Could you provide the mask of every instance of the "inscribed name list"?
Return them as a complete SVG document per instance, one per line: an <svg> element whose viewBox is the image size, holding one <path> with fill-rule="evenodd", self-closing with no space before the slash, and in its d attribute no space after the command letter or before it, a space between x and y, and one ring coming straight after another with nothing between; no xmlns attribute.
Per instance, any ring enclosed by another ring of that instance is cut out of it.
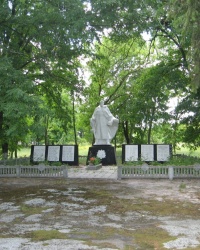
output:
<svg viewBox="0 0 200 250"><path fill-rule="evenodd" d="M59 161L60 151L60 146L48 146L48 153L47 160L50 161Z"/></svg>
<svg viewBox="0 0 200 250"><path fill-rule="evenodd" d="M154 146L152 145L141 145L141 160L146 161L154 161Z"/></svg>
<svg viewBox="0 0 200 250"><path fill-rule="evenodd" d="M62 161L65 162L65 161L67 162L72 161L73 163L74 159L74 155L75 147L73 146L63 146L62 155Z"/></svg>
<svg viewBox="0 0 200 250"><path fill-rule="evenodd" d="M170 146L168 145L157 145L157 161L168 161L170 156Z"/></svg>
<svg viewBox="0 0 200 250"><path fill-rule="evenodd" d="M125 145L125 161L137 161L138 159L138 145Z"/></svg>
<svg viewBox="0 0 200 250"><path fill-rule="evenodd" d="M34 146L33 155L33 160L34 162L45 161L45 152L46 146Z"/></svg>

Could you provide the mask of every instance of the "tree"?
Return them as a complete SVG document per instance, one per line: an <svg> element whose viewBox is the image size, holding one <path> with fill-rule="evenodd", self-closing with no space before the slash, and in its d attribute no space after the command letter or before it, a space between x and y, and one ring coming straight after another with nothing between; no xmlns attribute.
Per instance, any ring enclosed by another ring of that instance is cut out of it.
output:
<svg viewBox="0 0 200 250"><path fill-rule="evenodd" d="M190 148L195 149L200 146L199 140L200 130L200 117L199 113L200 97L200 92L198 88L198 91L194 93L195 92L188 91L187 95L184 96L177 107L177 112L178 112L183 115L182 116L179 122L185 128L183 132L183 139L182 141L187 144Z"/></svg>
<svg viewBox="0 0 200 250"><path fill-rule="evenodd" d="M131 39L127 42L114 42L108 38L104 38L101 44L96 44L94 51L88 64L91 74L90 78L91 82L90 86L84 88L83 94L87 102L82 106L81 110L83 114L83 119L88 123L89 119L93 113L94 109L99 103L102 98L106 102L104 103L110 105L111 112L115 115L113 116L119 115L120 107L129 94L129 91L131 79L135 77L138 73L139 63L142 59L142 56L138 53L142 51L141 46L144 44L142 40L138 39Z"/></svg>
<svg viewBox="0 0 200 250"><path fill-rule="evenodd" d="M91 83L84 91L84 95L87 99L87 104L90 103L88 111L90 115L101 98L104 98L107 104L111 104L111 110L115 115L119 115L120 121L120 128L118 134L124 133L121 137L121 143L125 137L126 143L151 143L151 135L153 127L158 123L171 118L167 112L169 99L186 90L187 82L187 78L181 66L181 60L182 56L177 47L174 47L172 42L157 41L157 46L160 50L158 54L152 53L150 58L147 56L149 51L144 40L137 38L124 42L118 41L114 41L108 38L104 38L100 44L96 44L94 53L88 64L91 74ZM87 117L87 124L90 118L84 112L84 117ZM162 48L167 45L164 49Z"/></svg>
<svg viewBox="0 0 200 250"><path fill-rule="evenodd" d="M190 76L192 80L193 89L197 90L200 86L200 74L199 70L200 66L200 29L200 2L197 0L193 0L181 1L175 0L177 1L171 1L169 16L173 21L174 26L179 34L180 34L180 38L181 42L185 45L188 51L187 59L189 63L188 62L188 67L190 71Z"/></svg>
<svg viewBox="0 0 200 250"><path fill-rule="evenodd" d="M172 1L148 0L144 1L114 0L103 1L97 0L51 0L43 2L24 0L3 0L0 4L0 74L0 123L1 145L5 154L17 141L24 141L30 127L34 130L35 136L40 141L45 139L46 143L53 138L54 144L58 134L64 138L63 134L73 134L68 131L73 130L75 144L77 143L76 132L77 117L76 112L82 112L78 118L79 129L83 132L95 107L99 104L100 99L104 98L114 115L120 115L120 127L118 135L122 143L124 136L128 143L134 141L151 141L152 128L165 116L166 103L168 98L177 94L179 88L185 95L190 77L198 87L199 33L199 4L197 0L191 1ZM81 58L89 58L89 66L91 73L91 85L84 84L79 74ZM80 110L74 107L78 100L83 101ZM150 41L143 41L144 34L148 34ZM178 6L177 18L172 15ZM92 139L87 126L88 138ZM158 88L154 89L156 81ZM148 91L151 98L148 99Z"/></svg>
<svg viewBox="0 0 200 250"><path fill-rule="evenodd" d="M9 142L13 148L11 149L16 148L18 141L22 140L26 134L28 129L27 122L27 118L33 111L36 104L37 106L38 100L34 97L29 94L32 92L33 85L26 78L22 72L17 70L13 68L10 62L4 59L0 59L0 80L1 84L0 113L0 141L2 146L4 157L7 157Z"/></svg>
<svg viewBox="0 0 200 250"><path fill-rule="evenodd" d="M9 144L8 139L11 135L8 129L18 138L22 139L22 135L18 135L19 130L15 128L16 126L16 119L18 121L29 115L38 116L38 102L41 96L45 95L50 104L55 104L59 111L59 119L63 119L62 114L62 101L59 99L64 88L70 92L72 89L77 91L78 75L76 71L78 56L82 54L85 49L85 44L95 37L92 32L88 32L87 28L91 18L91 13L87 13L84 4L79 0L72 1L66 0L51 0L46 2L13 0L9 1L3 0L0 5L0 30L1 34L0 39L1 48L0 52L1 68L2 75L0 79L1 94L0 117L0 132L2 136L1 144L5 155L8 153ZM70 122L70 118L64 120ZM19 110L15 111L17 106ZM17 114L15 118L13 113Z"/></svg>

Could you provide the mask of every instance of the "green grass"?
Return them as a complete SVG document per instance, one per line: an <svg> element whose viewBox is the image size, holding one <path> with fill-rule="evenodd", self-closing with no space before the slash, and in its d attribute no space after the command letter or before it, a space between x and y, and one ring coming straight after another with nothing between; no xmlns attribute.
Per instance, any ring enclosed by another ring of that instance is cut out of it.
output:
<svg viewBox="0 0 200 250"><path fill-rule="evenodd" d="M171 164L176 166L185 165L192 165L196 163L199 163L200 165L200 160L193 158L196 157L200 157L200 148L194 151L195 150L189 150L189 148L182 147L181 149L177 150L176 154L182 155L186 155L184 156L180 156L174 157L169 161L165 164ZM84 157L79 157L79 164L84 165L86 164L86 158L88 154L88 150L90 146L91 148L91 144L82 144L84 145L79 145L79 156L83 156ZM31 152L31 148L29 147L27 148L22 148L22 149L18 151L18 158L23 157L30 157ZM121 164L122 149L123 148L119 147L116 149L117 163L118 165ZM131 163L127 163L127 165L139 165L143 164L143 162L139 164L139 162L132 163L131 161ZM156 165L159 163L155 162L155 166Z"/></svg>
<svg viewBox="0 0 200 250"><path fill-rule="evenodd" d="M44 207L37 207L39 206L33 207L22 204L20 208L23 213L27 215L40 214L44 209Z"/></svg>
<svg viewBox="0 0 200 250"><path fill-rule="evenodd" d="M17 154L18 152L18 157L29 157L31 153L31 147L24 147L26 148L22 148L19 150L18 150ZM91 147L91 145L89 144L87 145L79 145L79 155L82 156L87 156L89 147Z"/></svg>
<svg viewBox="0 0 200 250"><path fill-rule="evenodd" d="M184 154L190 156L200 156L200 148L199 148L196 150L189 150L189 148L183 147L176 151L176 154ZM81 145L80 143L79 148L79 155L83 156L87 156L89 147L93 146L90 144L85 144ZM29 157L31 152L31 148L29 147L25 147L27 148L22 148L19 150L18 151L18 157ZM118 155L122 155L121 154L122 149L119 146L116 150L116 154Z"/></svg>
<svg viewBox="0 0 200 250"><path fill-rule="evenodd" d="M170 236L167 232L160 228L156 228L148 227L150 228L145 228L137 229L134 233L135 242L138 244L139 244L140 248L138 249L146 249L153 250L157 249L162 250L166 249L163 245L164 242L167 242L171 240L175 240L177 238L173 236Z"/></svg>
<svg viewBox="0 0 200 250"><path fill-rule="evenodd" d="M79 151L79 155L82 156L87 156L88 155L88 151L89 147L93 146L89 144L87 145L79 145L78 149Z"/></svg>
<svg viewBox="0 0 200 250"><path fill-rule="evenodd" d="M59 230L48 230L50 231L44 230L36 230L38 231L34 231L30 233L30 237L31 237L33 241L44 241L54 239L67 239L67 235L58 231Z"/></svg>
<svg viewBox="0 0 200 250"><path fill-rule="evenodd" d="M197 148L197 150L191 150L188 148L183 147L178 150L176 150L176 154L182 154L190 156L195 156L200 157L200 148Z"/></svg>
<svg viewBox="0 0 200 250"><path fill-rule="evenodd" d="M184 190L182 189L186 189L186 184L185 183L181 183L179 186L179 191Z"/></svg>
<svg viewBox="0 0 200 250"><path fill-rule="evenodd" d="M21 148L19 151L18 149L17 155L18 153L18 157L30 157L31 152L31 148L29 147L25 147L27 148Z"/></svg>

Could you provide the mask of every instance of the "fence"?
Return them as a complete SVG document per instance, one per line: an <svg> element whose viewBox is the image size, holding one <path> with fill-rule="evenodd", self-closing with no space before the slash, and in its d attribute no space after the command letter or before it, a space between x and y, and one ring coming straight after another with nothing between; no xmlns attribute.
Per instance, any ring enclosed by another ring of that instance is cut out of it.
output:
<svg viewBox="0 0 200 250"><path fill-rule="evenodd" d="M40 165L38 166L27 166L29 167L21 166L0 166L0 177L44 177L55 177L53 178L60 177L64 177L66 178L68 174L67 173L67 167L65 166L50 166Z"/></svg>
<svg viewBox="0 0 200 250"><path fill-rule="evenodd" d="M143 178L167 178L171 180L175 178L200 178L200 165L188 166L150 166L146 164L140 167L138 166L119 166L118 169L118 179Z"/></svg>
<svg viewBox="0 0 200 250"><path fill-rule="evenodd" d="M169 179L171 180L175 178L200 178L200 165L189 166L150 166L146 164L140 166L120 166L115 168L113 167L111 175L118 179L129 179L146 178ZM51 166L39 165L37 166L0 166L0 177L40 177L59 178L57 177L71 178L70 171L69 172L67 166ZM103 167L100 173L96 169L95 175L100 174L98 178L106 178L108 169ZM78 172L77 178L84 178L86 170L84 169L76 169L77 174ZM90 172L89 176L92 178L92 174Z"/></svg>

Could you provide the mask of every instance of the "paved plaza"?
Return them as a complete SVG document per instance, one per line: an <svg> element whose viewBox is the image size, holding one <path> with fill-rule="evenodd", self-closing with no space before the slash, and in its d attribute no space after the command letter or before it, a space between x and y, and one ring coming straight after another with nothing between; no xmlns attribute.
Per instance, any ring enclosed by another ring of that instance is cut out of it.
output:
<svg viewBox="0 0 200 250"><path fill-rule="evenodd" d="M82 167L78 168L69 168L68 171L68 178L83 178L100 179L117 179L117 166L101 166L103 167L97 170L88 170L86 165Z"/></svg>

